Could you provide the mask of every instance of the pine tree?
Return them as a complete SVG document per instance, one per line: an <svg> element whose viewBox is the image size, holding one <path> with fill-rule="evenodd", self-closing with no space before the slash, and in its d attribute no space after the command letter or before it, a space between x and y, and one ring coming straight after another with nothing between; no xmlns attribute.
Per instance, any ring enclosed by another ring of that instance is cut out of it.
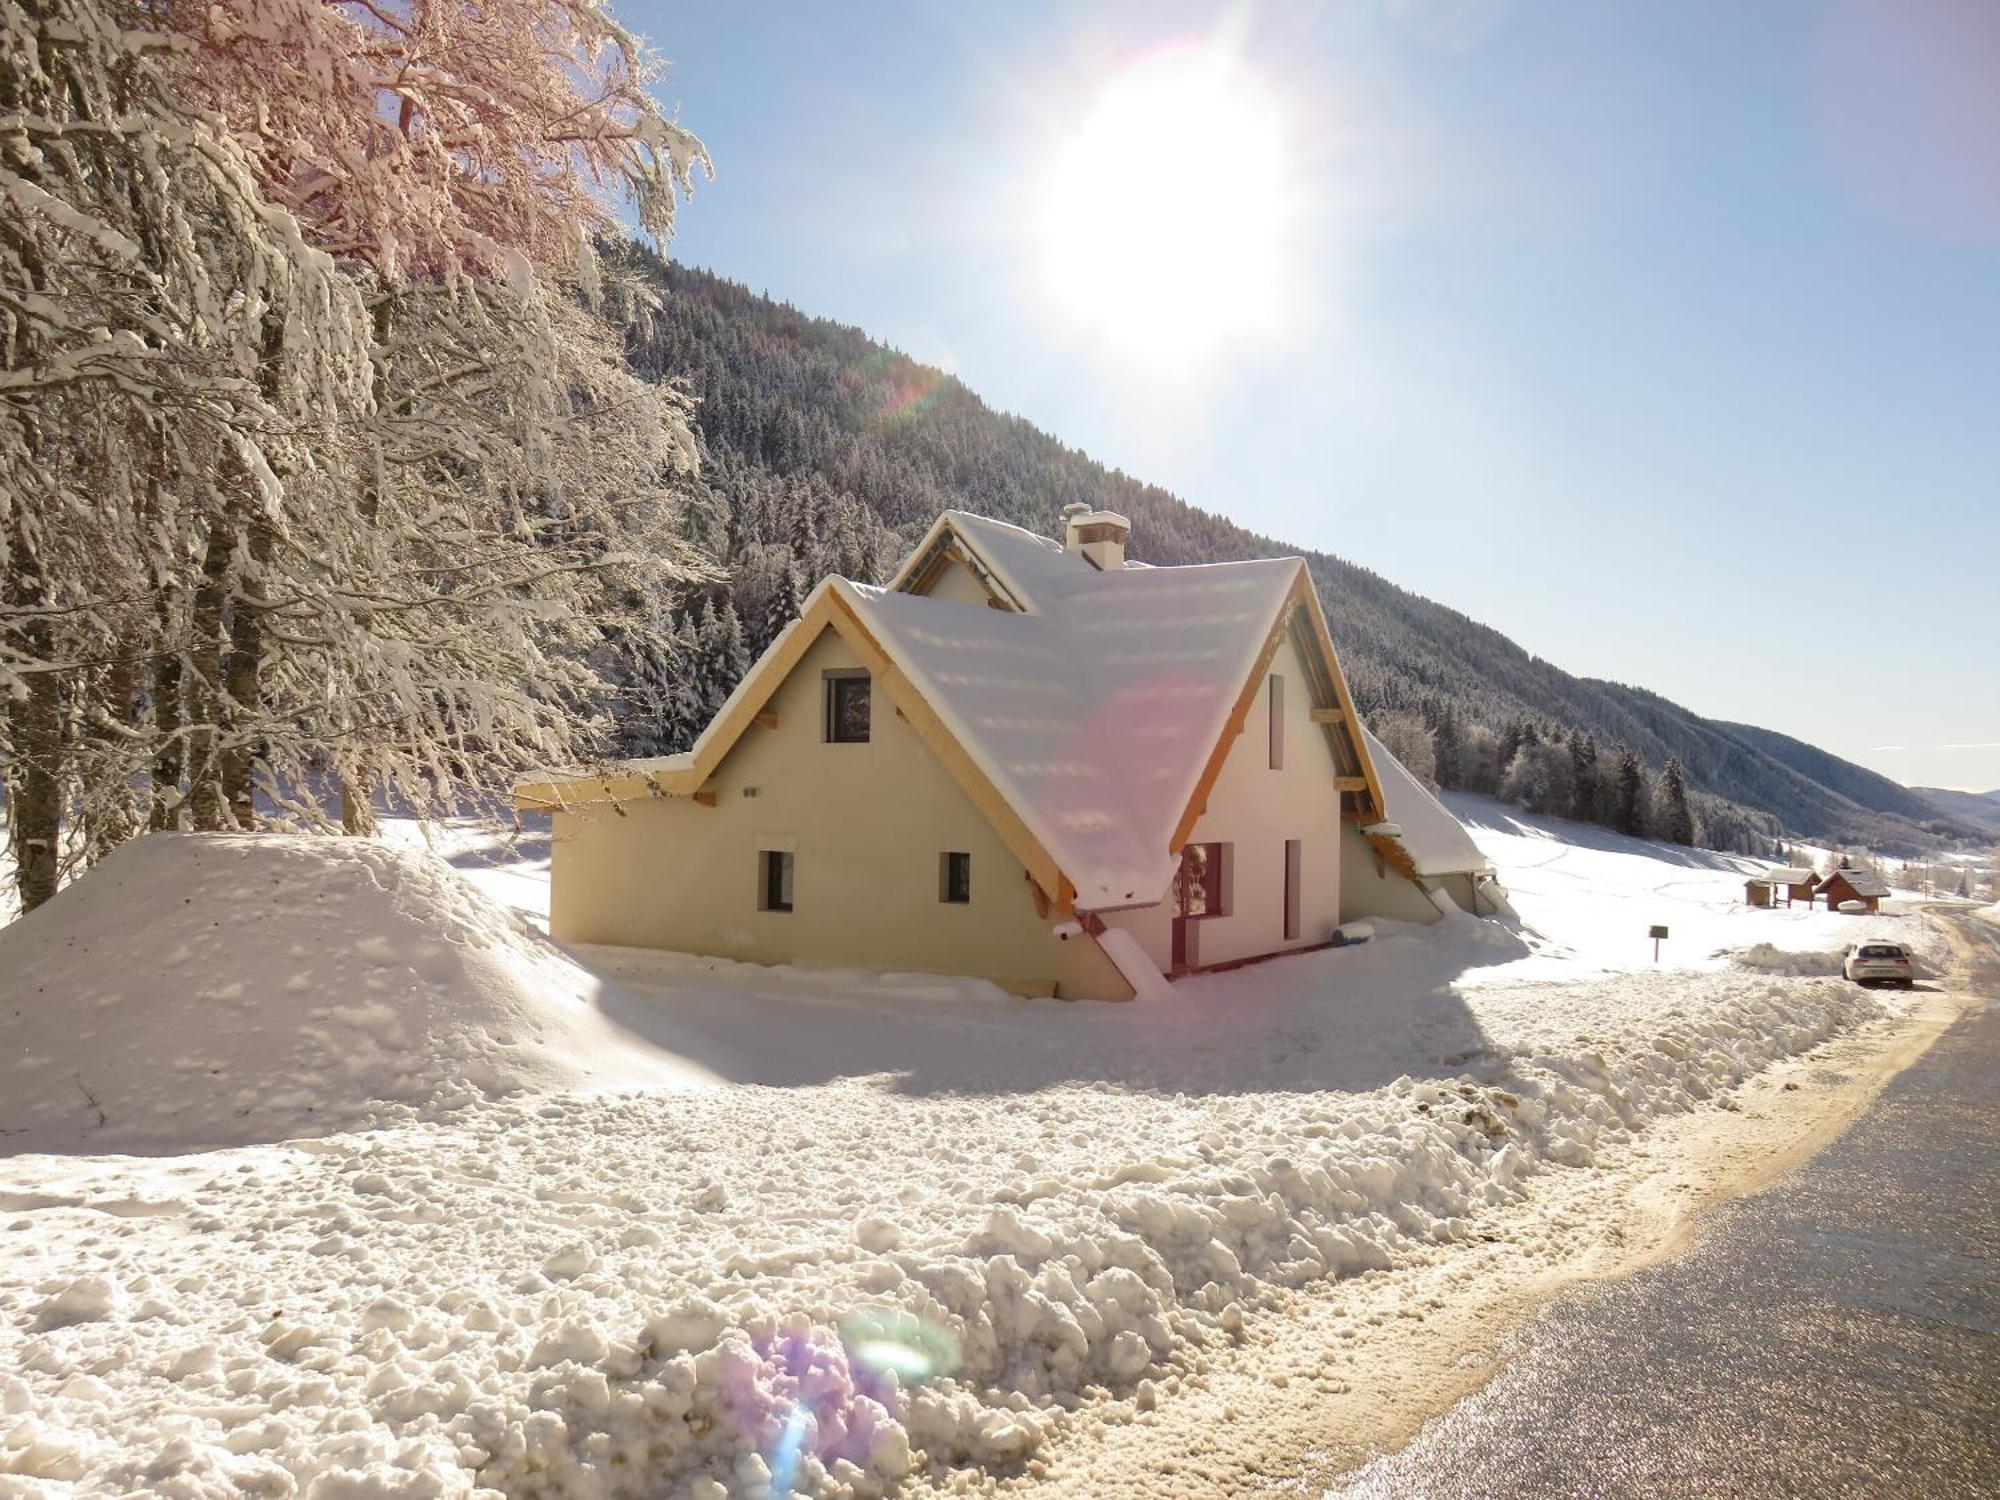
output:
<svg viewBox="0 0 2000 1500"><path fill-rule="evenodd" d="M1598 816L1600 800L1598 750L1594 737L1587 732L1579 732L1570 740L1571 784L1571 804L1568 815L1580 821L1595 821Z"/></svg>
<svg viewBox="0 0 2000 1500"><path fill-rule="evenodd" d="M779 570L769 597L758 644L759 654L770 646L790 623L799 617L802 607L802 594L796 570L789 558Z"/></svg>
<svg viewBox="0 0 2000 1500"><path fill-rule="evenodd" d="M1656 793L1655 825L1661 837L1672 843L1691 846L1694 841L1695 825L1689 804L1684 771L1678 758L1670 758Z"/></svg>
<svg viewBox="0 0 2000 1500"><path fill-rule="evenodd" d="M1613 826L1620 832L1641 837L1646 833L1647 779L1643 762L1635 751L1622 747L1617 751L1614 781L1615 790Z"/></svg>
<svg viewBox="0 0 2000 1500"><path fill-rule="evenodd" d="M1526 810L1537 811L1545 804L1547 792L1546 765L1537 745L1522 744L1516 751L1501 780L1501 796Z"/></svg>
<svg viewBox="0 0 2000 1500"><path fill-rule="evenodd" d="M1466 775L1464 763L1464 747L1457 712L1447 701L1438 715L1434 734L1436 771L1439 784L1447 788L1460 788L1466 786Z"/></svg>

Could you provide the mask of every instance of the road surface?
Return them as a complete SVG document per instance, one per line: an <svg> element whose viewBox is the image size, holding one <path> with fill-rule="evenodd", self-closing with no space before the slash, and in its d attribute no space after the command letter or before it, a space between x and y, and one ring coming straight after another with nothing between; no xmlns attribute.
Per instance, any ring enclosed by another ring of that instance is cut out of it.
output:
<svg viewBox="0 0 2000 1500"><path fill-rule="evenodd" d="M1516 1337L1502 1375L1427 1425L1410 1445L1333 1481L1326 1494L1346 1500L1435 1500L1479 1496L1906 1496L1937 1500L2000 1496L2000 1112L2000 931L1968 918L1964 928L1990 955L1973 966L1973 986L1987 1003L1964 1014L1915 1065L1890 1083L1861 1122L1773 1191L1722 1210L1690 1253L1629 1279L1562 1296Z"/></svg>

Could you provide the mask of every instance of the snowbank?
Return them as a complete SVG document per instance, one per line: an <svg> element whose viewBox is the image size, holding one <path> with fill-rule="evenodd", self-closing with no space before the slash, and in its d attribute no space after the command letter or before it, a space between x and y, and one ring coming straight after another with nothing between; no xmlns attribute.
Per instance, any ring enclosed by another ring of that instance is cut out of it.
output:
<svg viewBox="0 0 2000 1500"><path fill-rule="evenodd" d="M701 1073L610 1022L599 1007L601 982L424 853L361 840L310 837L153 834L122 848L42 908L0 932L0 1140L13 1150L147 1151L317 1135L516 1090L653 1085L697 1080Z"/></svg>

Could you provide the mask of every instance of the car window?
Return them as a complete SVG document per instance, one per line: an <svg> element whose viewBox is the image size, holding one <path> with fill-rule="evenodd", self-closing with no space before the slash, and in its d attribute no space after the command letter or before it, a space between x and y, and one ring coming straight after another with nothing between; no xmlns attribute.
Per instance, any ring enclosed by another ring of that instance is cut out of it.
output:
<svg viewBox="0 0 2000 1500"><path fill-rule="evenodd" d="M1905 956L1900 946L1888 944L1869 944L1861 947L1860 956L1866 958L1893 958Z"/></svg>

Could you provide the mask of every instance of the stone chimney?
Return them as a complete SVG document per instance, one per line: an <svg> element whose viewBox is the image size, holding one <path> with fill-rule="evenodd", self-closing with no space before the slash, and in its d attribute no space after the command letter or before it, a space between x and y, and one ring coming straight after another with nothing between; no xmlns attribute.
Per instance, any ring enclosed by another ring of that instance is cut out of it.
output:
<svg viewBox="0 0 2000 1500"><path fill-rule="evenodd" d="M1065 550L1081 556L1101 571L1116 571L1124 567L1126 542L1131 529L1129 519L1114 512L1094 510L1077 501L1064 508L1065 534Z"/></svg>

